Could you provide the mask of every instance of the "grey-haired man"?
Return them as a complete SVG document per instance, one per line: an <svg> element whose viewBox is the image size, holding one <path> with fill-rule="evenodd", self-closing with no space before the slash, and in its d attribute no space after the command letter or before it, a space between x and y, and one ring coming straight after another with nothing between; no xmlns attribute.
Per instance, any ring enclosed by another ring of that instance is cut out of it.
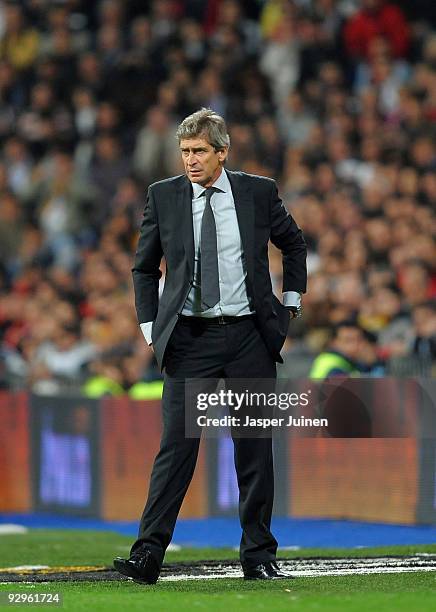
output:
<svg viewBox="0 0 436 612"><path fill-rule="evenodd" d="M171 540L178 513L194 471L200 439L185 437L185 378L213 379L276 378L276 362L282 362L280 352L286 337L290 317L299 316L301 295L306 289L306 248L302 233L280 199L275 182L267 178L224 169L230 143L224 119L211 110L203 109L185 118L177 132L185 174L152 184L149 189L133 271L137 316L146 341L153 346L157 361L164 372L164 388L162 402L164 428L159 452L154 463L147 502L141 519L138 538L133 545L129 559L116 558L114 564L117 570L140 582L154 583L158 578L166 549ZM270 530L273 494L272 438L234 437L236 469L240 494L239 511L242 530L240 557L245 579L274 579L291 577L280 570L276 563L277 542ZM283 305L273 294L268 262L268 240L281 250L283 258ZM161 256L166 258L165 286L160 301L158 295Z"/></svg>

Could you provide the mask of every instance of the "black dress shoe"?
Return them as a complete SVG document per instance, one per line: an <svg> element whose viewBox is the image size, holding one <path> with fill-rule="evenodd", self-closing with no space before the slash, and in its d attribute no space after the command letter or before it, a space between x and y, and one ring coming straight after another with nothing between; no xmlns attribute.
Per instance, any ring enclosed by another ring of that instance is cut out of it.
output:
<svg viewBox="0 0 436 612"><path fill-rule="evenodd" d="M280 569L275 561L271 562L267 562L261 563L254 567L249 569L244 569L244 580L267 580L288 579L292 579L293 576L285 572Z"/></svg>
<svg viewBox="0 0 436 612"><path fill-rule="evenodd" d="M116 570L122 574L131 578L136 582L149 584L153 584L157 582L160 573L160 569L159 565L153 556L150 550L145 548L141 548L131 554L128 560L117 556L114 560L114 566Z"/></svg>

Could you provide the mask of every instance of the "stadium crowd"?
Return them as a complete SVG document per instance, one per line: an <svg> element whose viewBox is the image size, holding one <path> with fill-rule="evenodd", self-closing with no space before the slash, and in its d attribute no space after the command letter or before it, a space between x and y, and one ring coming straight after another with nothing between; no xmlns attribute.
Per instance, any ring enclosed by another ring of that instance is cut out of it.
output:
<svg viewBox="0 0 436 612"><path fill-rule="evenodd" d="M431 1L395 2L388 0L103 0L99 2L32 0L0 3L0 300L1 378L3 384L24 385L45 392L100 381L94 392L122 393L140 381L154 380L160 376L136 322L130 271L148 184L182 171L174 133L180 119L201 107L211 107L226 118L232 142L228 167L276 178L285 203L303 229L308 247L309 282L302 319L292 323L285 349L285 371L307 374L314 357L327 348L347 354L347 344L334 344L345 320L358 331L350 356L357 372L393 372L392 363L422 364L428 374L436 358L436 11ZM276 291L280 294L281 267L279 254L271 247L271 272ZM404 374L414 373L413 367L405 366Z"/></svg>

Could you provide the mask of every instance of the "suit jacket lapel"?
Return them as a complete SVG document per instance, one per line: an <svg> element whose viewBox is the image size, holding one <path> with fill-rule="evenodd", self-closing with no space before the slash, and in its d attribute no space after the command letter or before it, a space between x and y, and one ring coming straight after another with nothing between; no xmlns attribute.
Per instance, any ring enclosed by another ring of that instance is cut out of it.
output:
<svg viewBox="0 0 436 612"><path fill-rule="evenodd" d="M226 170L231 185L242 243L247 271L247 275L250 281L254 281L254 209L253 194L248 180L244 180L244 176L237 173Z"/></svg>
<svg viewBox="0 0 436 612"><path fill-rule="evenodd" d="M180 221L180 230L182 234L187 263L190 277L192 278L194 262L194 239L193 226L192 203L192 188L188 179L185 176L177 190L177 202L178 214Z"/></svg>

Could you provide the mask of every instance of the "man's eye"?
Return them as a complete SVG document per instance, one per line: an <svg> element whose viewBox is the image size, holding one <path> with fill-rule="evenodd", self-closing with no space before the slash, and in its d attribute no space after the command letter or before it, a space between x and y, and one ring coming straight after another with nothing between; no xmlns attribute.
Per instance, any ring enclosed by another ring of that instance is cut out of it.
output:
<svg viewBox="0 0 436 612"><path fill-rule="evenodd" d="M206 154L207 152L208 151L201 150L199 151L192 151L192 152L194 155L201 156ZM182 155L188 157L191 152L191 151L183 150L181 151Z"/></svg>

